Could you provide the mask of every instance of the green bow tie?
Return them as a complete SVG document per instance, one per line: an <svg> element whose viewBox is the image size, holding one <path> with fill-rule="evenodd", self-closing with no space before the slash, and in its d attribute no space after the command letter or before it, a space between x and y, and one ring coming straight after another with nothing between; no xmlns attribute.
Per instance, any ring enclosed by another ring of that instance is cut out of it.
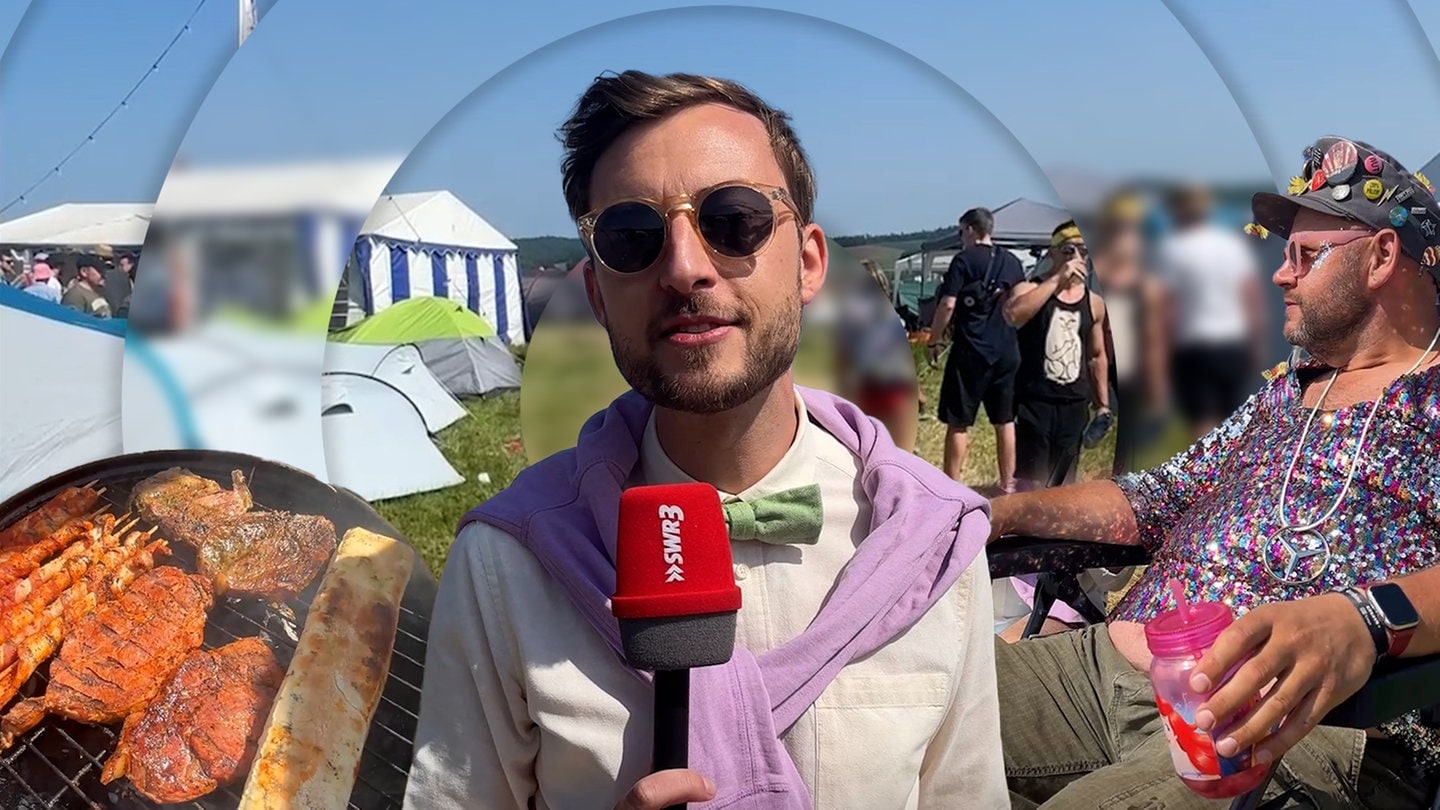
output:
<svg viewBox="0 0 1440 810"><path fill-rule="evenodd" d="M733 501L722 504L732 540L755 540L775 544L814 544L819 538L823 517L819 485L812 484L745 501Z"/></svg>

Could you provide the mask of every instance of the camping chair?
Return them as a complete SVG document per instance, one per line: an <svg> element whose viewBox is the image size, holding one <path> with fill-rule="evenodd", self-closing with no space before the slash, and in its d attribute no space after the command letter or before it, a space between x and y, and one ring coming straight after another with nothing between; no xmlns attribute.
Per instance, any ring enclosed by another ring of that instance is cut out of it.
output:
<svg viewBox="0 0 1440 810"><path fill-rule="evenodd" d="M1039 573L1032 612L1026 631L1027 637L1040 627L1056 599L1064 600L1087 619L1097 623L1105 619L1080 589L1077 579L1080 572L1094 568L1110 568L1148 564L1150 555L1141 547L1092 542L1004 535L986 547L991 579ZM1386 661L1376 666L1367 684L1324 718L1322 725L1359 729L1372 728L1419 708L1430 722L1440 718L1440 654L1427 657ZM1270 777L1253 791L1232 801L1231 810L1256 810L1274 772L1273 766ZM1431 810L1440 810L1440 785L1432 785L1429 799ZM1288 791L1267 806L1278 806ZM1065 464L1057 469L1063 479Z"/></svg>

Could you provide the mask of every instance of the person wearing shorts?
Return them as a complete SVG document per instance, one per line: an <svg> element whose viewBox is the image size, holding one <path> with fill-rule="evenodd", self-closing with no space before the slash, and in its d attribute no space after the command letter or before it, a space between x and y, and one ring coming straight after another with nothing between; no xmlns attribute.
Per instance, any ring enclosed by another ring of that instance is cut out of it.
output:
<svg viewBox="0 0 1440 810"><path fill-rule="evenodd" d="M1015 255L993 243L994 215L985 208L973 208L960 217L958 226L964 248L954 257L938 292L938 300L927 353L932 364L938 360L940 340L951 330L952 346L944 369L937 416L948 426L942 468L953 480L961 481L968 450L968 430L975 422L981 405L995 430L1000 491L1013 492L1015 475L1014 386L1020 360L1016 331L1002 315L1012 287L1024 281L1024 271Z"/></svg>

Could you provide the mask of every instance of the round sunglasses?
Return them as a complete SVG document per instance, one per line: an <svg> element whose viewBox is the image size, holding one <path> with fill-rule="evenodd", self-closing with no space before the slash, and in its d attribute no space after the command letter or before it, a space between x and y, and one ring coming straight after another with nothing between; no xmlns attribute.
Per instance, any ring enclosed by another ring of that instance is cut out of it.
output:
<svg viewBox="0 0 1440 810"><path fill-rule="evenodd" d="M778 216L775 203L782 203L799 218L798 210L785 188L743 181L731 181L706 188L693 195L683 195L663 201L641 198L623 199L584 215L578 219L579 231L591 255L603 266L620 274L634 274L648 269L659 259L669 238L670 218L677 211L683 211L690 219L710 254L727 259L743 259L759 254L767 247L774 234Z"/></svg>

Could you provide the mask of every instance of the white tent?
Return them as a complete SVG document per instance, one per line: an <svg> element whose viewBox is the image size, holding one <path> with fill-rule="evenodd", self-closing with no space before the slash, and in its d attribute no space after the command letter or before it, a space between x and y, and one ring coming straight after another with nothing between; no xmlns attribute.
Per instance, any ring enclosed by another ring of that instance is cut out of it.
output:
<svg viewBox="0 0 1440 810"><path fill-rule="evenodd" d="M376 345L332 342L326 344L325 374L356 374L375 378L396 388L412 402L420 412L428 432L436 433L467 415L466 409L445 388L426 365L418 349L411 345Z"/></svg>
<svg viewBox="0 0 1440 810"><path fill-rule="evenodd" d="M33 484L76 466L122 453L120 378L121 358L125 342L123 322L95 319L4 285L0 285L0 367L5 378L0 390L0 500L7 499Z"/></svg>
<svg viewBox="0 0 1440 810"><path fill-rule="evenodd" d="M371 501L430 491L463 483L464 479L447 461L430 439L420 409L399 390L373 377L348 374L327 374L322 377L322 429L331 484L349 489L367 501Z"/></svg>
<svg viewBox="0 0 1440 810"><path fill-rule="evenodd" d="M262 330L214 319L198 329L175 336L145 337L132 333L126 342L120 396L124 415L124 447L126 452L187 448L233 450L288 464L322 480L328 480L322 436L317 431L321 402L315 381L323 365L324 345L316 334Z"/></svg>
<svg viewBox="0 0 1440 810"><path fill-rule="evenodd" d="M451 193L444 190L386 195L380 199L361 228L353 261L347 268L343 286L349 305L349 323L380 311L398 301L421 296L450 298L485 318L507 344L517 345L525 343L524 319L516 245Z"/></svg>
<svg viewBox="0 0 1440 810"><path fill-rule="evenodd" d="M83 247L105 245L116 247L137 247L144 244L154 206L149 204L117 203L68 203L55 206L0 224L0 245L23 247Z"/></svg>

